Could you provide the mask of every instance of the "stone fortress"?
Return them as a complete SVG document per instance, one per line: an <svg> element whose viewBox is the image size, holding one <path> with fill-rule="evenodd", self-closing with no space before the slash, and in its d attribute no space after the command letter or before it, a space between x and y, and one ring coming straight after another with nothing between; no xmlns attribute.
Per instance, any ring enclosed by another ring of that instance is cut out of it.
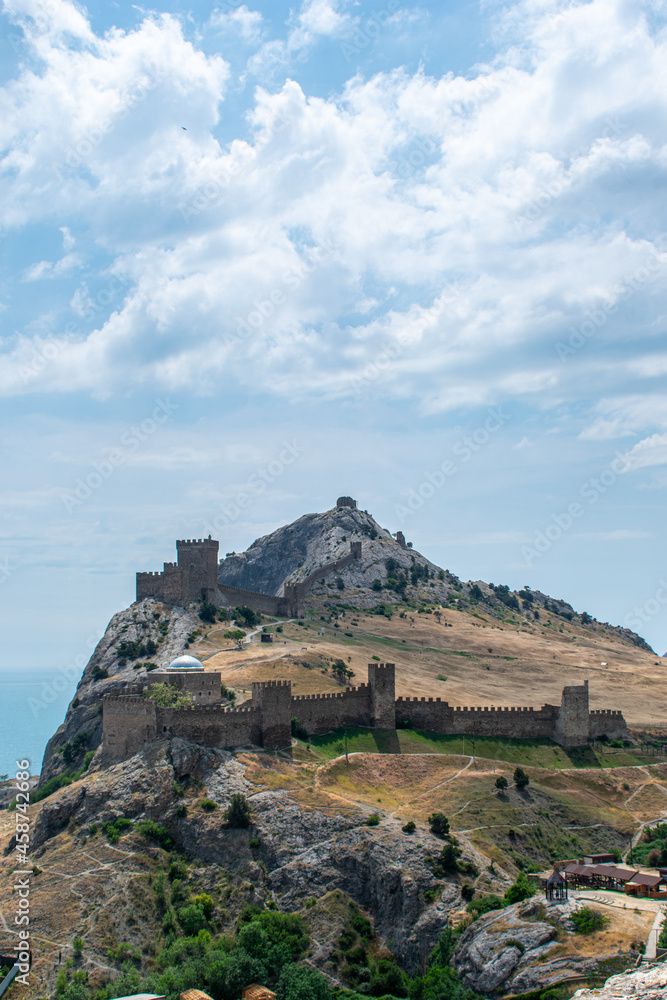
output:
<svg viewBox="0 0 667 1000"><path fill-rule="evenodd" d="M295 717L300 727L311 735L349 726L389 729L409 726L429 732L492 737L549 738L566 747L582 745L603 735L611 738L628 737L627 727L621 711L590 711L588 684L564 687L560 706L546 704L541 708L455 708L437 698L395 698L395 664L369 663L367 683L338 692L315 695L292 695L290 681L253 682L251 700L236 708L221 703L221 674L207 670L193 657L180 657L166 671L152 673L145 684L129 684L123 693L103 696L103 747L108 756L116 761L128 758L153 741L175 737L226 750L254 744L273 751L291 745L291 720ZM152 684L167 682L192 695L193 707L168 709L145 695Z"/></svg>
<svg viewBox="0 0 667 1000"><path fill-rule="evenodd" d="M362 545L361 541L351 542L348 555L319 567L304 580L296 584L284 584L283 594L264 594L227 585L218 581L218 560L219 542L209 537L204 539L176 540L177 563L163 563L163 570L158 572L137 572L136 577L136 601L151 597L166 603L184 607L192 602L204 600L221 607L247 606L253 610L281 617L299 617L303 612L303 602L307 594L317 581L339 572L353 561L361 559ZM335 506L356 508L356 501L349 497L339 497Z"/></svg>
<svg viewBox="0 0 667 1000"><path fill-rule="evenodd" d="M251 700L235 708L221 700L221 674L207 670L193 657L181 656L164 671L153 671L144 683L128 684L121 692L103 696L103 744L110 757L121 761L156 739L179 737L204 745L230 749L251 744L273 750L290 746L292 718L311 735L349 726L390 729L410 727L429 732L475 736L533 738L546 737L566 747L579 746L604 735L610 738L626 738L629 734L621 711L590 711L588 684L564 687L560 705L545 704L541 708L453 707L439 698L395 698L395 665L374 663L368 665L368 683L333 693L302 696L292 694L290 681L254 682ZM177 563L165 563L160 573L136 573L137 602L150 597L181 607L202 599L223 608L243 605L276 617L294 618L302 615L305 596L317 581L362 558L362 542L352 541L347 555L317 568L303 581L282 586L283 594L266 594L221 584L218 579L218 541L211 538L177 541ZM191 696L192 707L168 708L145 696L155 683L169 683ZM357 509L356 500L346 496L338 498L336 507ZM402 548L407 544L400 531L395 538Z"/></svg>

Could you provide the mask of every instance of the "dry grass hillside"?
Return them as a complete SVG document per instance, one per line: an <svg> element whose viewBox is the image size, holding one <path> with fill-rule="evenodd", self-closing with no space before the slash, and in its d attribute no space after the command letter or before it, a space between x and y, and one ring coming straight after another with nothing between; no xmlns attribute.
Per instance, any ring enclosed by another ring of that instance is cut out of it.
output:
<svg viewBox="0 0 667 1000"><path fill-rule="evenodd" d="M354 683L365 682L367 665L373 658L396 663L398 696L440 697L454 705L539 706L546 702L559 705L563 685L590 682L591 708L621 709L632 726L665 724L664 706L667 702L667 659L632 644L617 631L598 623L583 626L546 613L539 623L508 610L501 620L478 605L475 610L458 610L448 607L429 613L393 606L390 617L310 599L308 610L302 621L285 623L272 644L259 644L259 636L244 650L215 651L230 645L221 627L212 628L192 651L205 660L206 667L221 670L224 683L249 694L251 680L289 678L297 694L341 689L327 668L338 657L355 673Z"/></svg>

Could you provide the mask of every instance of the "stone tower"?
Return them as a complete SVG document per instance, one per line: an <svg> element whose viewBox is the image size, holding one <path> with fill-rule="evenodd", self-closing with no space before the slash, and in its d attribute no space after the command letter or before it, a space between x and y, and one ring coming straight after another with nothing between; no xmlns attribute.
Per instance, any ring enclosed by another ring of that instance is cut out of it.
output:
<svg viewBox="0 0 667 1000"><path fill-rule="evenodd" d="M213 597L217 583L219 542L209 537L205 539L191 540L177 540L178 566L183 572L183 577L188 593L183 595L188 601L209 600Z"/></svg>
<svg viewBox="0 0 667 1000"><path fill-rule="evenodd" d="M252 682L252 703L260 712L260 728L263 735L263 745L265 749L279 749L291 746L291 728L292 704L291 681L270 681L268 682Z"/></svg>
<svg viewBox="0 0 667 1000"><path fill-rule="evenodd" d="M373 663L368 665L368 677L370 692L371 726L377 728L396 729L395 690L395 665L391 663Z"/></svg>
<svg viewBox="0 0 667 1000"><path fill-rule="evenodd" d="M350 497L346 496L342 496L337 499L336 504L336 508L348 508L357 509L357 501Z"/></svg>
<svg viewBox="0 0 667 1000"><path fill-rule="evenodd" d="M589 710L589 698L588 679L581 686L567 686L563 688L561 705L554 729L553 739L564 746L579 746L587 744L590 733Z"/></svg>

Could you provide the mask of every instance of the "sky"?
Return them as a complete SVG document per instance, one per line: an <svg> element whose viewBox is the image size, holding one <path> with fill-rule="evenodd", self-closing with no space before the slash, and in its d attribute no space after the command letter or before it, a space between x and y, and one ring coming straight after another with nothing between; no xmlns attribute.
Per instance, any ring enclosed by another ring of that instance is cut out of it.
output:
<svg viewBox="0 0 667 1000"><path fill-rule="evenodd" d="M664 529L667 482L666 173L667 38L662 0L538 0L405 3L401 0L312 0L208 5L170 0L153 9L123 2L75 4L66 0L3 0L0 24L0 602L0 668L80 670L113 613L133 601L135 570L156 570L175 557L175 539L214 535L225 555L307 512L329 509L343 493L460 578L538 588L600 619L635 629L661 654L667 647L667 574Z"/></svg>

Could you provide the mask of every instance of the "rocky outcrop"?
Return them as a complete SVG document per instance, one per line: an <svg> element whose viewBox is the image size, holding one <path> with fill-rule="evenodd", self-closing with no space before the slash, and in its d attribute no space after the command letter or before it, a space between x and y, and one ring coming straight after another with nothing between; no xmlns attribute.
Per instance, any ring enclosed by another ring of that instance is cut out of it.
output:
<svg viewBox="0 0 667 1000"><path fill-rule="evenodd" d="M164 826L179 849L206 864L215 864L255 885L260 898L273 898L283 910L299 910L309 898L318 898L338 888L372 915L377 932L408 970L413 971L433 947L451 912L461 905L458 886L447 883L438 885L424 859L430 848L434 854L441 843L428 835L420 846L402 832L398 822L371 828L364 825L368 812L360 808L343 815L328 815L316 808L304 809L284 791L255 791L245 778L245 765L232 754L175 740L150 745L131 759L94 772L43 801L35 825L33 843L38 859L48 847L48 842L66 828L80 838L88 835L92 823L99 825L123 816L133 820L149 818ZM252 830L229 830L221 815L235 791L247 793L253 814ZM220 807L213 813L204 813L192 798L182 799L175 781L186 788L191 782ZM186 815L178 808L188 801ZM438 902L430 901L439 890ZM92 765L101 760L101 750Z"/></svg>
<svg viewBox="0 0 667 1000"><path fill-rule="evenodd" d="M286 583L300 583L323 566L348 555L351 541L362 542L362 558L351 562L340 574L344 587L345 602L361 606L400 599L394 591L383 591L381 599L371 588L375 579L385 584L390 574L385 562L393 558L397 568L406 572L409 579L408 591L427 593L432 600L444 600L458 579L414 550L400 544L366 512L343 506L324 513L304 515L296 521L254 541L245 552L228 556L220 564L218 581L227 585L270 594L282 594ZM419 577L413 585L411 575L415 567L419 567ZM317 583L312 592L318 593Z"/></svg>
<svg viewBox="0 0 667 1000"><path fill-rule="evenodd" d="M527 993L552 986L575 975L585 975L595 970L599 962L615 956L598 954L593 960L570 954L549 958L549 954L556 949L559 928L568 928L573 903L562 905L548 904L532 899L497 911L492 911L469 926L461 936L453 960L453 965L465 985L486 996Z"/></svg>
<svg viewBox="0 0 667 1000"><path fill-rule="evenodd" d="M664 1000L667 996L667 967L664 963L648 967L643 966L635 971L630 970L622 974L614 976L607 980L602 988L578 990L574 995L573 1000L623 1000L631 998L635 1000Z"/></svg>
<svg viewBox="0 0 667 1000"><path fill-rule="evenodd" d="M68 708L65 720L47 743L40 775L40 788L48 780L65 772L80 769L85 752L100 746L102 734L102 699L105 694L121 689L127 684L147 679L146 662L165 668L177 656L183 653L188 635L201 623L193 612L182 608L164 606L150 597L114 615L85 668L74 697ZM121 642L136 643L138 648L150 643L154 645L155 651L124 658L118 654ZM67 743L73 747L67 759L59 752ZM77 747L72 746L79 735L82 740Z"/></svg>

